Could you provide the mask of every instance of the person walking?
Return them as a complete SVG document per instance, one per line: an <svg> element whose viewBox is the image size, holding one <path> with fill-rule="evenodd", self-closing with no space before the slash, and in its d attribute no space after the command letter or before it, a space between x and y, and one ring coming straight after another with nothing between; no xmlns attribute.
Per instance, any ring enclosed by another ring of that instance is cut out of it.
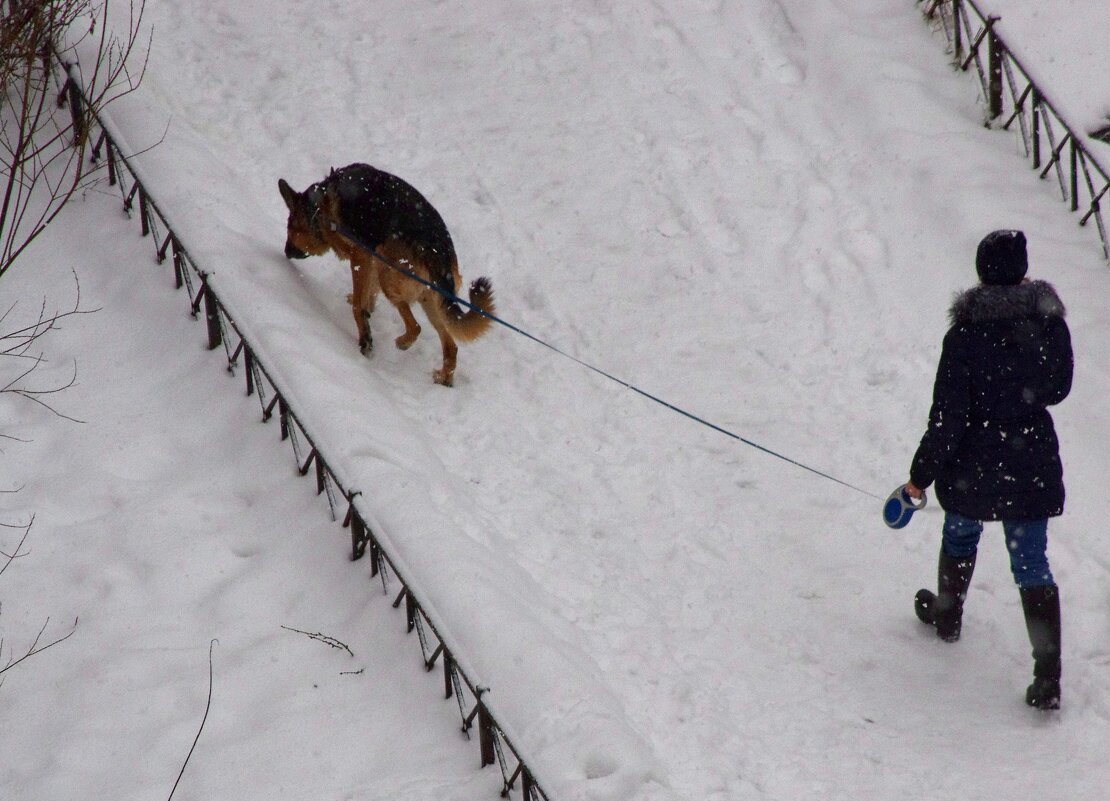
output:
<svg viewBox="0 0 1110 801"><path fill-rule="evenodd" d="M921 621L935 627L936 636L949 643L960 638L964 602L974 570L978 545L985 521L1002 521L1013 577L1018 586L1034 661L1034 678L1026 693L1026 703L1041 710L1060 708L1061 644L1060 597L1046 554L1048 519L1063 513L1065 494L1058 439L1048 407L1060 403L1070 392L1073 374L1073 352L1063 304L1051 283L1026 278L1028 264L1025 234L1017 230L999 230L986 235L975 253L979 284L956 295L949 312L951 325L944 337L927 428L912 461L906 493L916 500L934 483L937 500L945 511L935 593L924 588L915 595L915 612Z"/></svg>

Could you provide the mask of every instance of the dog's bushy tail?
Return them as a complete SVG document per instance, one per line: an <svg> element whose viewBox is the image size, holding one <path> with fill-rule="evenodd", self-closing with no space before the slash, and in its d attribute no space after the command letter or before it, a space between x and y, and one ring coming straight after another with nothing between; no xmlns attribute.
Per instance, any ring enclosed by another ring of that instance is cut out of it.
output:
<svg viewBox="0 0 1110 801"><path fill-rule="evenodd" d="M462 307L457 303L444 300L447 324L451 336L459 342L467 342L476 339L486 332L493 322L490 316L495 314L494 296L491 281L486 277L479 277L472 282L469 289L469 301L472 307L464 312Z"/></svg>

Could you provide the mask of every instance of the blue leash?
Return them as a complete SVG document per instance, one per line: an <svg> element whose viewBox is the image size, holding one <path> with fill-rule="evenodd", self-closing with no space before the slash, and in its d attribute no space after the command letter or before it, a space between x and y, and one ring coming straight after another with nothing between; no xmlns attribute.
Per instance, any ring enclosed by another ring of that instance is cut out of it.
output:
<svg viewBox="0 0 1110 801"><path fill-rule="evenodd" d="M514 325L492 314L488 314L473 304L449 292L409 270L393 263L381 256L375 248L368 247L357 235L341 224L328 221L329 228L391 269L438 293L450 302L459 304L587 369L695 422L773 457L877 500L883 500L881 497L759 444L658 397L628 382L576 357Z"/></svg>

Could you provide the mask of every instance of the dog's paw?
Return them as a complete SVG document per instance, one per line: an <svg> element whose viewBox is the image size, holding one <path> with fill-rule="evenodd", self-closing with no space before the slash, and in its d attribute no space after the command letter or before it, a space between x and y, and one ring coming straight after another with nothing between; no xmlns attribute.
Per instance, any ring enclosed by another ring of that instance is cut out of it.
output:
<svg viewBox="0 0 1110 801"><path fill-rule="evenodd" d="M433 372L433 379L435 383L447 387L453 387L453 371L450 372L440 369Z"/></svg>
<svg viewBox="0 0 1110 801"><path fill-rule="evenodd" d="M373 349L373 343L371 338L368 336L359 339L358 345L361 354L368 356L370 355Z"/></svg>
<svg viewBox="0 0 1110 801"><path fill-rule="evenodd" d="M418 327L415 332L410 335L406 333L396 338L395 343L396 347L401 350L406 350L410 348L417 338L420 332Z"/></svg>

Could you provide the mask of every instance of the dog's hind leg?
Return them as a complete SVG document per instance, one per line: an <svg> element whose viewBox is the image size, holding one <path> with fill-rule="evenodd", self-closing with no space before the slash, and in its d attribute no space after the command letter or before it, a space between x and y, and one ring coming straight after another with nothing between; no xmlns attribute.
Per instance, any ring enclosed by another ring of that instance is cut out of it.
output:
<svg viewBox="0 0 1110 801"><path fill-rule="evenodd" d="M420 302L429 320L439 335L441 341L443 360L441 368L433 372L434 382L449 387L453 385L453 378L456 367L458 346L448 331L444 320L441 302L437 296L423 298Z"/></svg>
<svg viewBox="0 0 1110 801"><path fill-rule="evenodd" d="M405 332L400 336L396 338L395 343L398 348L402 350L407 350L414 342L421 332L421 327L417 322L413 314L409 303L403 300L393 301L405 325Z"/></svg>

